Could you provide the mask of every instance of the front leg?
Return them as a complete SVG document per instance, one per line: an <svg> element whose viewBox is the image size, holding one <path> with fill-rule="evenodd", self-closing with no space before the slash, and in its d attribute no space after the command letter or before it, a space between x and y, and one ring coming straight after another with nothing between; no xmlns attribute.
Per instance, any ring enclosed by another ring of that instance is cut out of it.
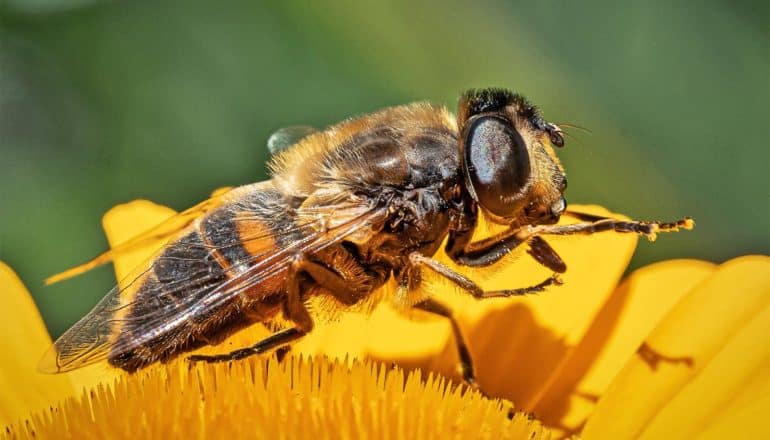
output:
<svg viewBox="0 0 770 440"><path fill-rule="evenodd" d="M520 245L528 240L530 248L528 252L534 259L544 266L557 273L565 273L566 265L561 258L545 240L540 237L534 237L519 229L509 229L497 235L486 239L471 243L470 239L473 234L473 229L467 231L450 233L445 251L449 257L458 264L474 267L484 267L494 264Z"/></svg>
<svg viewBox="0 0 770 440"><path fill-rule="evenodd" d="M541 236L548 235L573 235L577 234L588 235L599 232L612 231L620 233L635 233L644 235L653 241L659 232L676 232L681 228L690 230L695 225L692 219L686 218L673 222L661 222L629 221L571 212L565 214L589 221L565 225L539 225L507 230L494 236L475 242L470 242L473 230L451 233L446 250L449 257L458 264L476 267L488 266L498 261L523 243L528 242L530 246L529 252L537 261L555 272L562 273L566 270L566 266L559 256Z"/></svg>
<svg viewBox="0 0 770 440"><path fill-rule="evenodd" d="M651 241L655 240L658 233L665 232L677 232L681 229L691 230L694 226L694 222L689 216L674 222L646 221L630 221L594 216L589 216L598 220L590 222L585 222L563 225L545 225L531 226L527 228L527 234L531 236L544 235L573 235L577 234L588 235L600 232L611 231L622 233L637 233L645 236Z"/></svg>

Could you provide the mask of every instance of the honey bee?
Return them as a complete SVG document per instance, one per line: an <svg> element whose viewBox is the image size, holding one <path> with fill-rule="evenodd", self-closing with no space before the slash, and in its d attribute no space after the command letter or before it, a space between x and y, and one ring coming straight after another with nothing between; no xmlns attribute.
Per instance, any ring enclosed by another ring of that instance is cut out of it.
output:
<svg viewBox="0 0 770 440"><path fill-rule="evenodd" d="M311 298L326 297L347 308L367 300L391 278L404 289L419 289L423 270L444 277L477 299L527 295L561 282L558 276L568 268L544 238L550 235L591 234L606 231L649 235L693 226L689 218L669 223L619 220L569 211L564 194L568 179L554 149L565 145L562 129L544 120L537 109L522 96L503 89L481 89L462 93L456 118L445 108L425 103L403 105L341 122L323 131L301 130L302 138L295 143L285 131L271 139L271 180L234 188L180 214L148 232L85 264L50 279L55 282L102 264L151 237L166 237L167 243L130 283L114 289L56 342L41 363L42 369L60 373L103 360L130 373L159 361L164 362L202 346L215 344L239 329L279 318L291 323L265 339L226 354L189 356L189 361L216 362L236 360L286 346L314 330L314 316L306 305ZM555 274L537 285L490 291L433 258L443 244L446 255L461 266L481 267L493 265L519 246L528 246L528 254ZM450 309L428 296L412 306L451 320L465 382L475 384L473 362ZM505 230L484 240L472 241L481 214ZM556 225L562 214L579 219L579 223Z"/></svg>

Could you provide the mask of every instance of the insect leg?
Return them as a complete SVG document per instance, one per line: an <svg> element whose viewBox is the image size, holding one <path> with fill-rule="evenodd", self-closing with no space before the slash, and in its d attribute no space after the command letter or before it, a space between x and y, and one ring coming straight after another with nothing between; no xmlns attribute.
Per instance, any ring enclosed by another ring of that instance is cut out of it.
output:
<svg viewBox="0 0 770 440"><path fill-rule="evenodd" d="M467 385L473 389L480 390L476 379L472 359L461 331L451 309L436 301L429 298L417 304L414 307L431 313L445 317L450 321L461 365L463 378Z"/></svg>
<svg viewBox="0 0 770 440"><path fill-rule="evenodd" d="M474 267L483 267L491 265L498 261L513 250L523 243L527 241L530 237L518 230L509 229L492 237L474 242L469 242L473 231L468 231L458 234L450 234L449 240L446 250L448 256L454 261L459 264Z"/></svg>
<svg viewBox="0 0 770 440"><path fill-rule="evenodd" d="M232 351L228 353L217 355L193 355L188 357L188 361L193 362L197 362L201 361L211 363L232 361L242 359L254 355L266 352L274 348L284 346L302 337L305 333L300 330L296 327L277 332L261 340L252 346Z"/></svg>
<svg viewBox="0 0 770 440"><path fill-rule="evenodd" d="M488 266L498 261L520 245L528 240L530 248L527 252L540 264L557 273L564 273L567 268L565 263L552 247L541 237L528 235L523 231L509 230L490 238L472 243L466 243L462 248L456 245L451 248L447 247L447 254L458 264L474 267L483 267ZM453 244L450 240L449 244Z"/></svg>
<svg viewBox="0 0 770 440"><path fill-rule="evenodd" d="M544 291L547 286L554 285L560 285L562 282L556 273L542 282L536 285L523 288L488 291L483 290L480 286L473 281L436 260L425 256L414 251L409 257L411 263L416 266L426 267L438 274L448 279L458 286L467 291L476 298L481 299L501 297L520 296Z"/></svg>
<svg viewBox="0 0 770 440"><path fill-rule="evenodd" d="M530 248L527 252L539 263L553 271L559 273L564 273L567 268L565 263L552 247L541 237L535 236L528 243Z"/></svg>
<svg viewBox="0 0 770 440"><path fill-rule="evenodd" d="M522 244L528 242L530 248L528 252L538 263L557 273L564 273L567 268L565 263L552 247L542 238L529 233L525 230L516 230L510 229L495 236L475 242L469 242L470 234L459 234L455 236L450 235L446 250L447 254L458 264L474 267L485 267L495 263Z"/></svg>
<svg viewBox="0 0 770 440"><path fill-rule="evenodd" d="M258 342L252 346L219 355L196 355L188 357L189 361L223 362L241 359L253 355L260 354L275 348L282 347L300 338L312 330L314 324L301 296L301 274L307 274L316 282L331 292L342 302L351 301L355 296L356 292L349 287L343 278L321 264L311 261L303 255L298 257L292 262L287 275L287 294L284 306L285 317L295 323L296 327L280 331Z"/></svg>
<svg viewBox="0 0 770 440"><path fill-rule="evenodd" d="M692 219L686 218L673 222L656 222L619 220L610 218L568 211L565 215L569 215L585 221L580 223L564 225L544 225L527 227L516 230L510 229L492 237L475 242L462 243L459 239L453 247L447 247L447 253L453 260L459 264L475 267L483 267L495 263L523 243L529 242L530 248L529 252L537 261L555 272L563 273L567 267L556 253L539 235L558 235L591 234L600 232L611 231L622 233L635 233L644 235L653 240L658 232L675 232L681 229L692 229L694 223Z"/></svg>
<svg viewBox="0 0 770 440"><path fill-rule="evenodd" d="M355 284L350 282L322 263L315 262L306 257L302 256L297 259L294 264L294 269L296 273L304 272L308 275L319 285L325 288L337 299L344 304L353 304L360 300L359 291L355 288Z"/></svg>
<svg viewBox="0 0 770 440"><path fill-rule="evenodd" d="M542 225L529 228L528 233L530 236L541 235L567 235L582 234L587 235L607 231L613 231L621 233L636 233L644 235L653 240L658 232L675 232L681 229L692 229L694 225L692 218L686 218L673 222L658 222L617 220L617 219L599 217L596 221L562 225ZM588 215L593 218L597 217Z"/></svg>

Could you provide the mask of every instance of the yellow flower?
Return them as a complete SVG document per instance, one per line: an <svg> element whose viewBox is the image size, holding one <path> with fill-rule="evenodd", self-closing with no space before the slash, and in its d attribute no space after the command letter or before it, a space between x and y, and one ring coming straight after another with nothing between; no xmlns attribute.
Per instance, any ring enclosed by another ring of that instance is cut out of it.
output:
<svg viewBox="0 0 770 440"><path fill-rule="evenodd" d="M35 367L42 349L52 343L30 296L10 267L0 262L1 316L12 332L0 334L0 344L12 355L1 362L0 377L3 393L0 397L0 426L7 428L0 435L6 438L78 439L83 438L272 438L426 438L550 439L551 431L522 412L511 417L509 402L491 400L448 383L446 379L433 375L424 378L418 373L405 374L403 370L384 363L331 362L326 358L303 359L292 356L280 363L273 358L251 358L232 364L197 364L191 368L183 361L174 361L164 366L153 366L135 375L103 370L98 366L58 375L38 374ZM94 385L84 389L83 382Z"/></svg>
<svg viewBox="0 0 770 440"><path fill-rule="evenodd" d="M431 286L432 295L455 309L476 366L479 384L486 394L511 400L518 410L532 413L557 435L581 433L584 438L689 438L699 435L712 438L770 436L770 426L760 414L770 411L770 258L763 256L742 257L720 265L691 260L675 260L649 266L635 272L618 285L638 239L632 235L608 234L553 240L552 244L568 264L563 284L537 296L476 301L437 279ZM257 435L255 429L280 419L273 432L332 436L413 437L483 433L495 439L500 431L514 438L526 438L531 431L550 434L520 415L508 422L504 404L446 389L440 380L404 379L399 370L387 372L370 364L289 361L277 366L263 359L234 364L198 367L188 373L181 361L130 376L97 365L64 375L47 376L34 373L37 360L49 340L35 307L11 270L0 265L0 316L13 332L0 335L4 353L15 353L0 365L0 423L10 423L88 388L119 378L116 387L102 386L81 401L69 400L54 411L35 416L29 428L13 424L16 434L36 426L40 433L56 434L56 429L81 430L94 436L135 432L184 435L202 432ZM292 348L293 353L394 362L403 368L435 372L459 383L457 354L448 322L441 319L410 319L384 303L367 318L351 313L320 327ZM173 214L172 210L143 200L115 207L103 219L108 238L113 247ZM488 271L470 273L489 289L535 284L549 274L527 257ZM257 325L204 352L216 353L251 344L267 332ZM118 280L156 249L157 242L114 261ZM582 206L577 210L608 215L603 208ZM267 382L256 380L267 370Z"/></svg>

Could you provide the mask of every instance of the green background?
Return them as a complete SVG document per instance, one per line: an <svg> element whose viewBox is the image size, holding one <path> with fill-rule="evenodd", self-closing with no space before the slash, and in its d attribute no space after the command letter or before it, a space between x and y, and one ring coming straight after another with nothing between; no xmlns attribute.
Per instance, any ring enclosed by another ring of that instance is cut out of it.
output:
<svg viewBox="0 0 770 440"><path fill-rule="evenodd" d="M223 2L0 0L0 258L13 267L32 291L53 335L59 334L95 303L113 283L110 268L44 289L42 278L89 258L105 248L99 217L113 204L144 197L180 209L204 199L213 188L265 179L266 137L281 126L307 124L322 127L349 116L416 100L430 100L453 107L460 89L493 85L514 88L538 104L549 121L573 123L591 131L571 130L566 149L559 151L569 175L568 201L597 203L639 219L671 219L690 214L699 222L695 232L663 237L653 245L641 241L632 267L667 258L692 257L721 261L740 254L765 253L770 249L770 193L768 189L769 16L767 2L671 2L485 1L311 2Z"/></svg>

